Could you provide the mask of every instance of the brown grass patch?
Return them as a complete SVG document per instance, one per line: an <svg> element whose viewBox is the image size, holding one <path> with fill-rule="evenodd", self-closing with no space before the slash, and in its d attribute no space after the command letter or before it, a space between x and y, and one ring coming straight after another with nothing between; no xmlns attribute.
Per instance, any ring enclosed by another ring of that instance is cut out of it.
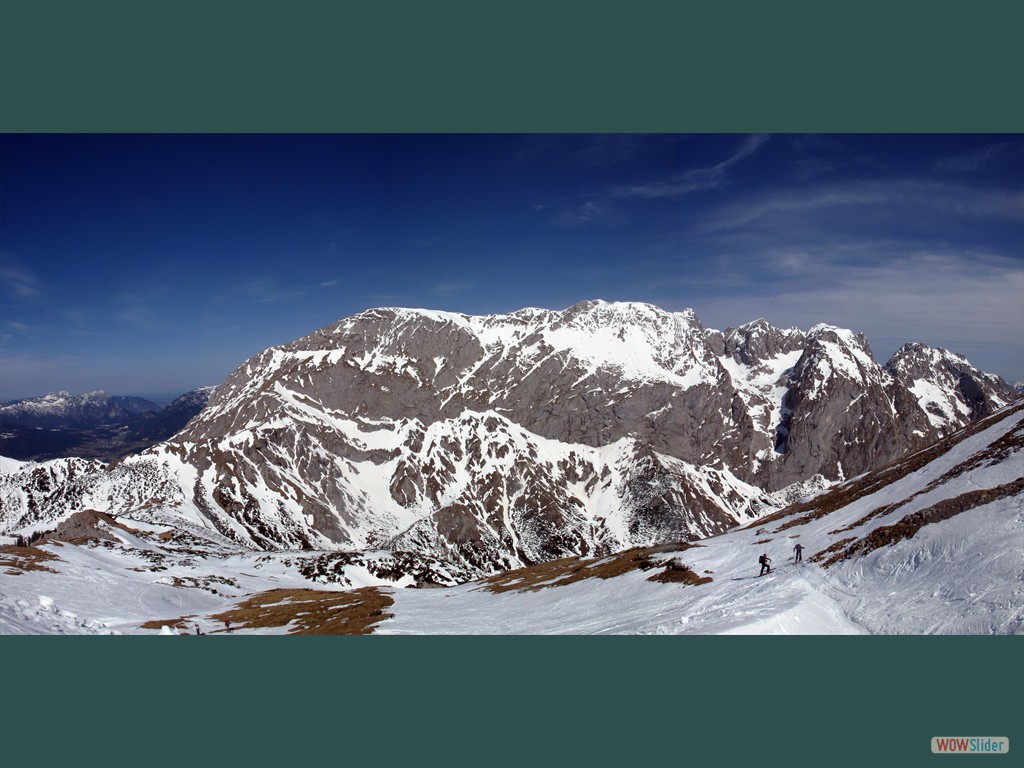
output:
<svg viewBox="0 0 1024 768"><path fill-rule="evenodd" d="M616 554L598 558L568 557L497 574L482 580L480 588L496 593L500 593L512 590L523 591L534 591L547 587L563 586L590 578L610 579L635 570L646 570L669 565L669 561L655 562L654 556L661 553L681 551L697 545L686 542L680 542L655 546L633 548Z"/></svg>
<svg viewBox="0 0 1024 768"><path fill-rule="evenodd" d="M846 545L856 540L856 537L848 537L834 543L827 548L816 553L809 558L810 561L815 562L819 562L826 558L829 555L841 549Z"/></svg>
<svg viewBox="0 0 1024 768"><path fill-rule="evenodd" d="M692 585L698 585L713 582L712 578L708 576L702 577L697 574L691 567L675 559L671 559L666 565L664 570L649 577L647 581L662 583L682 583Z"/></svg>
<svg viewBox="0 0 1024 768"><path fill-rule="evenodd" d="M189 629L190 619L194 618L194 614L174 619L155 620L147 621L139 626L144 629L154 629L158 630L167 625L170 629Z"/></svg>
<svg viewBox="0 0 1024 768"><path fill-rule="evenodd" d="M242 602L237 607L209 617L241 629L292 625L288 634L316 635L339 634L370 634L378 623L394 616L384 611L394 603L392 596L375 587L365 587L359 589L341 592L304 589L278 589L258 594Z"/></svg>
<svg viewBox="0 0 1024 768"><path fill-rule="evenodd" d="M6 568L5 575L20 575L26 571L42 571L55 573L58 571L41 564L47 561L60 561L59 556L33 546L26 547L2 546L0 550L0 568Z"/></svg>
<svg viewBox="0 0 1024 768"><path fill-rule="evenodd" d="M770 538L766 539L763 539L753 542L753 545L756 545L769 543L773 540Z"/></svg>

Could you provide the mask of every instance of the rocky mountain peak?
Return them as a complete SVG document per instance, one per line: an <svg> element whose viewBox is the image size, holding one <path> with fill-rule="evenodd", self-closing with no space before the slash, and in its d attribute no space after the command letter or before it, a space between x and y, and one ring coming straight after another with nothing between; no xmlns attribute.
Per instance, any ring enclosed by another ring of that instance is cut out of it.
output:
<svg viewBox="0 0 1024 768"><path fill-rule="evenodd" d="M943 428L949 423L980 418L1016 399L1018 393L998 376L980 371L961 355L946 350L919 343L908 343L901 346L885 365L885 370L913 394L919 407L927 416L931 425Z"/></svg>
<svg viewBox="0 0 1024 768"><path fill-rule="evenodd" d="M937 367L970 369L979 373L964 357L940 347L933 347L917 342L909 342L902 345L891 357L884 367L893 374L906 378L918 378L926 376Z"/></svg>
<svg viewBox="0 0 1024 768"><path fill-rule="evenodd" d="M526 309L508 314L477 316L420 309L382 308L363 312L252 357L215 390L206 408L172 439L117 467L128 485L89 498L135 499L141 487L156 488L231 539L258 548L403 548L458 561L462 570L484 572L576 553L599 553L676 538L706 537L759 514L767 494L810 480L835 481L881 466L971 420L978 407L929 416L904 380L878 365L864 336L833 326L782 330L760 320L721 332L704 327L693 311L671 312L644 303L586 301L562 311ZM981 402L994 408L993 390L981 390ZM932 386L955 387L945 379Z"/></svg>
<svg viewBox="0 0 1024 768"><path fill-rule="evenodd" d="M768 361L802 348L806 340L805 334L796 328L782 329L773 326L763 318L726 330L724 336L724 353L743 365L757 367Z"/></svg>

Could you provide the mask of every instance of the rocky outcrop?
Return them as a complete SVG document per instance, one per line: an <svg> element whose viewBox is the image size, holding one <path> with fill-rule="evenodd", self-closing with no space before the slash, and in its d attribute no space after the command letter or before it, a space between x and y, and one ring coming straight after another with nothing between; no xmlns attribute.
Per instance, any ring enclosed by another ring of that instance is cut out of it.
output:
<svg viewBox="0 0 1024 768"><path fill-rule="evenodd" d="M977 420L1016 399L1020 393L999 377L979 371L966 358L941 348L931 348L918 343L909 343L902 346L883 367L909 393L932 427L941 433L948 434L954 424Z"/></svg>

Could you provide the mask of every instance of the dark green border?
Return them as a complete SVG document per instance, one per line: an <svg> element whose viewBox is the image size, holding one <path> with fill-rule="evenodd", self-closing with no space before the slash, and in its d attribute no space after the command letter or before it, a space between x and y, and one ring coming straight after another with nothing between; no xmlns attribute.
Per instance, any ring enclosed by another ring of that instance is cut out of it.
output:
<svg viewBox="0 0 1024 768"><path fill-rule="evenodd" d="M502 4L477 0L393 0L377 3L235 1L147 4L133 0L74 2L5 3L0 31L0 80L4 104L1 128L8 131L428 132L649 131L1015 132L1024 129L1024 110L1017 95L1022 68L1020 4L1005 0L909 2L870 0L838 7L815 0L760 2L730 0L714 3L528 0Z"/></svg>
<svg viewBox="0 0 1024 768"><path fill-rule="evenodd" d="M653 763L728 766L751 764L916 766L931 764L930 739L934 736L1009 736L1012 752L1021 749L1019 638L911 638L553 637L85 638L3 638L5 754L59 765L90 758L108 765L307 765L323 759L337 764L536 765L641 765ZM979 758L942 756L960 766Z"/></svg>
<svg viewBox="0 0 1024 768"><path fill-rule="evenodd" d="M832 8L819 2L683 4L662 2L392 2L374 4L43 2L0 10L0 130L10 132L643 131L1021 132L1019 13L1010 2L863 3ZM938 735L1006 735L1015 751L1024 749L1019 712L1021 638L371 638L2 638L4 753L14 765L99 759L106 765L257 764L444 761L453 765L684 763L706 766L785 760L794 765L881 765L974 764L972 758L931 756L928 739Z"/></svg>

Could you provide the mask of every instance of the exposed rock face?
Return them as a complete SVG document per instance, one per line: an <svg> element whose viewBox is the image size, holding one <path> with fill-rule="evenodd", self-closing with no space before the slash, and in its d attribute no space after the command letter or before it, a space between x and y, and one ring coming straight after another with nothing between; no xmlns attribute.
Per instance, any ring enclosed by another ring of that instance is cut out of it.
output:
<svg viewBox="0 0 1024 768"><path fill-rule="evenodd" d="M779 487L819 472L830 479L842 479L882 465L894 459L912 446L900 424L899 396L893 381L874 361L866 340L862 335L820 325L812 331L797 364L788 376L789 388L783 402L783 417L780 423L777 449L785 453L784 460L773 465L771 486ZM905 413L910 401L901 404Z"/></svg>
<svg viewBox="0 0 1024 768"><path fill-rule="evenodd" d="M592 554L665 541L706 537L756 516L772 503L766 494L812 478L837 480L886 463L1006 403L1016 395L1008 386L957 358L945 368L918 369L908 354L897 354L884 369L875 362L864 338L835 327L781 330L760 321L722 332L704 328L692 311L669 313L649 305L585 302L561 312L527 309L507 315L479 317L417 310L379 309L362 313L251 358L219 387L205 409L173 439L116 467L126 477L141 471L165 499L175 496L160 483L177 484L185 506L225 535L261 548L388 548L426 552L482 573L572 554ZM948 398L946 411L930 409L921 392L934 390Z"/></svg>
<svg viewBox="0 0 1024 768"><path fill-rule="evenodd" d="M951 424L965 418L971 421L977 420L1013 399L1018 392L997 376L979 371L963 357L941 348L932 348L916 343L909 343L902 346L885 365L885 369L907 390L911 392L932 426L948 434Z"/></svg>

